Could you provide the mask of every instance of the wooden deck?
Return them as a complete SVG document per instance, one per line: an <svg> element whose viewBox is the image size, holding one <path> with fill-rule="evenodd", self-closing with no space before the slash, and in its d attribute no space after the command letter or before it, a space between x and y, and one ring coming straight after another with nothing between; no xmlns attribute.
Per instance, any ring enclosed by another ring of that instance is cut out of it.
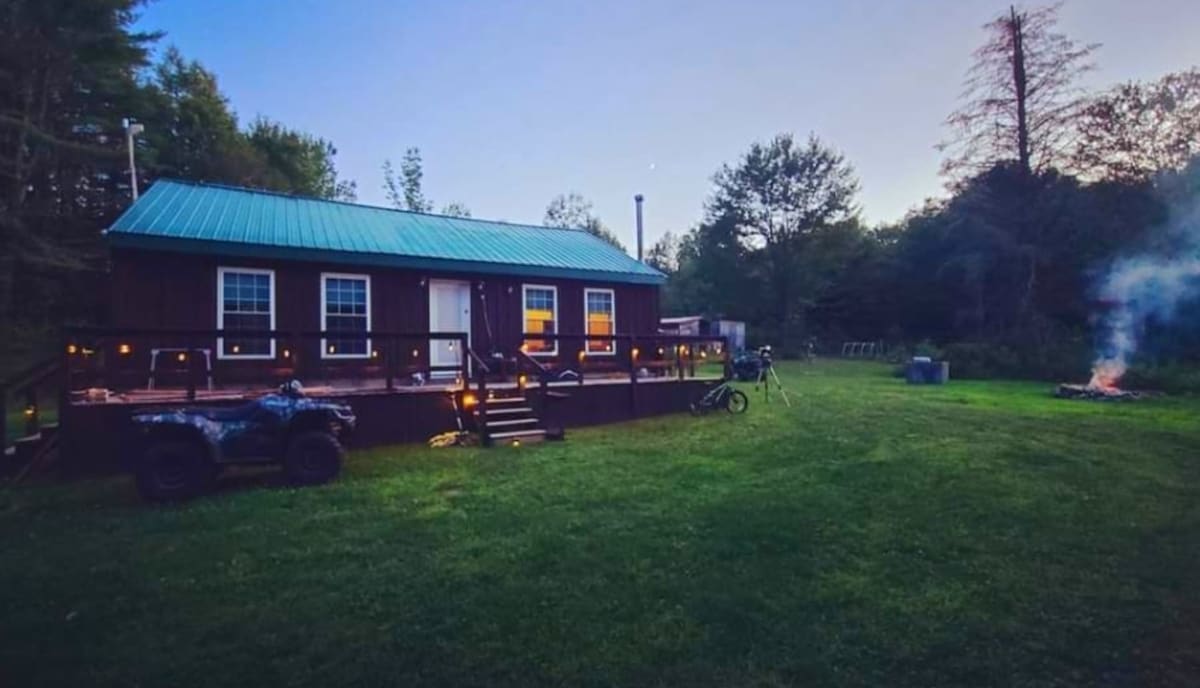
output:
<svg viewBox="0 0 1200 688"><path fill-rule="evenodd" d="M135 411L150 406L185 406L197 404L234 405L272 391L266 387L233 389L196 390L194 401L188 401L185 389L132 390L112 394L104 401L77 401L66 405L60 412L63 426L61 454L71 473L106 473L128 469L131 449L136 446L130 418ZM437 384L389 389L383 384L360 384L352 387L326 386L308 388L309 395L338 398L352 405L359 424L350 445L357 447L423 442L433 435L457 428L455 405L462 409L462 394L474 393L456 384ZM719 375L700 375L681 380L675 377L641 378L635 386L628 378L589 378L582 383L567 380L547 384L556 394L545 419L566 428L604 424L672 413L682 413L711 385L721 380ZM496 382L487 386L499 396L515 395L519 386L514 382ZM468 413L461 416L469 428L474 422ZM537 388L528 388L526 392L532 400Z"/></svg>

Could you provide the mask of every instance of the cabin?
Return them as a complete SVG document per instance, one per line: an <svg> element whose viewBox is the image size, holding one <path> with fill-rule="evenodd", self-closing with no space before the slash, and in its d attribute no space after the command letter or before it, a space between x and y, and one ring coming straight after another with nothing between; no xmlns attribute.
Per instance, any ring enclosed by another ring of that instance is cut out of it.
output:
<svg viewBox="0 0 1200 688"><path fill-rule="evenodd" d="M550 426L568 427L684 410L703 388L724 376L724 340L659 332L659 290L665 275L585 231L419 213L212 184L158 180L104 232L111 254L111 310L105 327L67 329L64 344L63 440L119 448L119 427L134 405L189 403L238 403L296 378L316 393L347 398L360 417L360 440L367 444L422 440L462 424L479 429L486 441L537 436ZM493 422L486 407L511 400L528 401L529 418L513 415Z"/></svg>

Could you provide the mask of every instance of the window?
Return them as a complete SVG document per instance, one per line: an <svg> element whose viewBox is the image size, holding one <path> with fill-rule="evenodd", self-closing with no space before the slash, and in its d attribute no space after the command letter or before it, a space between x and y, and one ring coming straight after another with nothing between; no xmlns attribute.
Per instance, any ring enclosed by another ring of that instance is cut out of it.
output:
<svg viewBox="0 0 1200 688"><path fill-rule="evenodd" d="M370 281L368 276L328 273L322 273L321 305L322 328L326 333L326 338L322 340L322 358L365 358L370 356L371 346L366 334L370 329Z"/></svg>
<svg viewBox="0 0 1200 688"><path fill-rule="evenodd" d="M239 268L218 268L218 286L217 329L228 330L270 331L275 329L275 304L274 271L270 270ZM268 337L240 337L228 336L217 339L218 358L270 359L275 356L275 341Z"/></svg>
<svg viewBox="0 0 1200 688"><path fill-rule="evenodd" d="M585 333L589 335L615 335L615 295L613 289L584 289L585 309ZM586 350L589 354L612 355L615 351L613 340L595 340L589 339L586 343Z"/></svg>
<svg viewBox="0 0 1200 688"><path fill-rule="evenodd" d="M526 334L556 334L557 312L557 288L552 286L523 285L523 310L524 330ZM558 347L556 340L550 340L527 338L524 343L525 349L530 355L553 355L557 353Z"/></svg>

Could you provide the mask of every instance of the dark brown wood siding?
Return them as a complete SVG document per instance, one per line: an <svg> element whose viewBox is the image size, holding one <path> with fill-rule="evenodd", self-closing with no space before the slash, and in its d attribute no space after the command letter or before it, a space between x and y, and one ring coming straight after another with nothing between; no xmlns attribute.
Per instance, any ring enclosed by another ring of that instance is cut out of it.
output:
<svg viewBox="0 0 1200 688"><path fill-rule="evenodd" d="M558 292L558 331L563 334L584 333L584 290L588 287L614 289L617 334L649 335L657 332L659 315L659 287L579 280L513 277L328 264L114 249L112 259L112 315L114 327L211 330L217 327L217 267L269 268L275 271L276 304L276 329L285 332L322 330L320 319L320 273L332 272L370 275L371 283L371 329L383 332L423 332L429 329L428 279L462 280L471 283L472 347L483 353L494 348L511 353L521 343L523 327L522 284L554 285ZM299 353L309 361L320 358L315 341ZM582 340L560 346L564 358L582 348ZM262 365L253 361L238 361L235 365Z"/></svg>

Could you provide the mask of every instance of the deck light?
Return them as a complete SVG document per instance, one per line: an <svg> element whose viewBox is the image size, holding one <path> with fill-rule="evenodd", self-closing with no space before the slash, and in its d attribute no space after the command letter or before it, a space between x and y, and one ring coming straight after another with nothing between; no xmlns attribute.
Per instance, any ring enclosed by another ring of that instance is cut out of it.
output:
<svg viewBox="0 0 1200 688"><path fill-rule="evenodd" d="M285 348L282 352L282 356L286 359L286 358L290 358L291 353L290 350Z"/></svg>
<svg viewBox="0 0 1200 688"><path fill-rule="evenodd" d="M664 354L664 349L663 347L659 347L657 350L657 354L661 356L662 355Z"/></svg>
<svg viewBox="0 0 1200 688"><path fill-rule="evenodd" d="M462 403L464 408L471 408L476 405L478 401L475 395L469 393L465 393L462 398Z"/></svg>
<svg viewBox="0 0 1200 688"><path fill-rule="evenodd" d="M522 353L528 353L528 344L523 342L519 348Z"/></svg>
<svg viewBox="0 0 1200 688"><path fill-rule="evenodd" d="M372 350L371 354L371 358L376 360L379 356L379 354L378 350Z"/></svg>
<svg viewBox="0 0 1200 688"><path fill-rule="evenodd" d="M707 354L706 352L702 350L700 353L700 357L701 359L705 359L707 358Z"/></svg>
<svg viewBox="0 0 1200 688"><path fill-rule="evenodd" d="M240 345L236 344L233 344L231 348L233 354L237 354L240 353Z"/></svg>
<svg viewBox="0 0 1200 688"><path fill-rule="evenodd" d="M36 412L36 406L32 404L25 407L24 412L25 417L33 417Z"/></svg>
<svg viewBox="0 0 1200 688"><path fill-rule="evenodd" d="M416 359L419 355L419 353L418 349L413 349L412 352L412 357Z"/></svg>
<svg viewBox="0 0 1200 688"><path fill-rule="evenodd" d="M121 343L118 347L118 353L121 355L129 355L132 350L131 345L127 343Z"/></svg>
<svg viewBox="0 0 1200 688"><path fill-rule="evenodd" d="M637 358L640 352L640 351L637 347L633 347L631 351L631 356L635 359Z"/></svg>
<svg viewBox="0 0 1200 688"><path fill-rule="evenodd" d="M520 440L514 438L512 441L512 446L515 447L519 447L520 445Z"/></svg>
<svg viewBox="0 0 1200 688"><path fill-rule="evenodd" d="M333 354L337 351L335 345L330 344L327 348L328 350L328 354Z"/></svg>
<svg viewBox="0 0 1200 688"><path fill-rule="evenodd" d="M584 361L586 354L585 350L580 350L578 353L578 359L581 363Z"/></svg>
<svg viewBox="0 0 1200 688"><path fill-rule="evenodd" d="M69 355L73 355L77 353L78 349L77 345L73 344L67 344L66 350Z"/></svg>
<svg viewBox="0 0 1200 688"><path fill-rule="evenodd" d="M187 359L187 354L183 352L180 352L177 356L177 360L180 362L185 362ZM236 353L236 345L235 348L234 346L235 350L234 352Z"/></svg>
<svg viewBox="0 0 1200 688"><path fill-rule="evenodd" d="M527 381L527 377L524 373L518 376L518 383L519 387L524 388Z"/></svg>

